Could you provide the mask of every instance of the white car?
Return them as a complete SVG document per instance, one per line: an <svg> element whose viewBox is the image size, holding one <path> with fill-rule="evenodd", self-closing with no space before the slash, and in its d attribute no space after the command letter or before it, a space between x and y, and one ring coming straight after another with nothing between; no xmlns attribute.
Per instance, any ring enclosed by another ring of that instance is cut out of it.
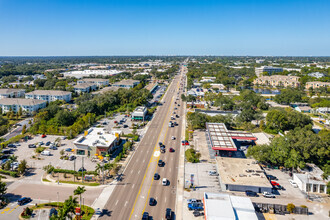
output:
<svg viewBox="0 0 330 220"><path fill-rule="evenodd" d="M208 172L209 176L218 176L219 174L215 171L210 171Z"/></svg>
<svg viewBox="0 0 330 220"><path fill-rule="evenodd" d="M267 198L275 198L275 195L271 193L267 192L263 192L263 196Z"/></svg>
<svg viewBox="0 0 330 220"><path fill-rule="evenodd" d="M175 136L172 136L171 139L174 140L176 139Z"/></svg>
<svg viewBox="0 0 330 220"><path fill-rule="evenodd" d="M295 188L299 187L298 186L294 181L290 179L289 181L291 185Z"/></svg>

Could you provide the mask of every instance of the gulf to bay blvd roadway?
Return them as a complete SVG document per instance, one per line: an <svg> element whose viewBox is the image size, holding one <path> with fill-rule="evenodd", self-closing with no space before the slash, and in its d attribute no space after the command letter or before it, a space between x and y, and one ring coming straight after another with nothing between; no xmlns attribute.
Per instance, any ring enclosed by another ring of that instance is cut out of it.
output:
<svg viewBox="0 0 330 220"><path fill-rule="evenodd" d="M161 138L161 134L164 133L164 129L168 128L168 122L174 107L174 96L176 95L178 86L179 76L176 76L170 85L163 99L165 103L157 109L157 113L151 122L147 131L140 143L130 162L126 168L122 176L122 181L118 183L111 195L104 209L106 209L109 214L100 218L103 219L140 219L145 201L141 192L144 192L146 185L150 184L152 180L154 168L157 164L160 155L158 147L158 143ZM139 208L141 204L139 198L143 199L142 209ZM133 215L134 211L138 214Z"/></svg>

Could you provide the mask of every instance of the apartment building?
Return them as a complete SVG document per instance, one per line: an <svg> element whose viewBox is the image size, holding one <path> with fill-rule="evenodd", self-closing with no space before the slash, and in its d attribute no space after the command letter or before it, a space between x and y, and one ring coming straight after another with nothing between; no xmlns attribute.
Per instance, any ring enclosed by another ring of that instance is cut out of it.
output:
<svg viewBox="0 0 330 220"><path fill-rule="evenodd" d="M24 97L25 91L24 89L0 89L0 99L7 98L17 98Z"/></svg>
<svg viewBox="0 0 330 220"><path fill-rule="evenodd" d="M307 89L311 88L316 89L323 87L329 87L330 85L330 83L329 82L325 82L316 81L312 82L307 82L305 88Z"/></svg>
<svg viewBox="0 0 330 220"><path fill-rule="evenodd" d="M78 79L77 84L82 84L87 83L94 84L98 87L102 87L107 86L109 85L109 81L108 79L96 78L84 78L79 80Z"/></svg>
<svg viewBox="0 0 330 220"><path fill-rule="evenodd" d="M123 80L119 82L114 83L112 86L124 88L133 88L139 84L141 82L137 80L127 79L128 80Z"/></svg>
<svg viewBox="0 0 330 220"><path fill-rule="evenodd" d="M265 66L261 66L263 67L257 67L255 68L255 72L257 76L260 76L261 73L266 72L270 75L274 74L275 73L283 72L283 68L277 67Z"/></svg>
<svg viewBox="0 0 330 220"><path fill-rule="evenodd" d="M81 83L79 84L78 84L74 86L73 85L74 90L77 94L86 93L90 93L88 92L95 91L97 89L97 85L93 83Z"/></svg>
<svg viewBox="0 0 330 220"><path fill-rule="evenodd" d="M30 92L25 94L25 98L28 99L33 99L44 100L48 102L50 102L58 100L62 100L66 102L70 102L72 98L72 96L71 92L56 90L36 90L32 92Z"/></svg>
<svg viewBox="0 0 330 220"><path fill-rule="evenodd" d="M263 85L276 87L280 86L285 87L291 86L289 87L296 87L300 86L300 82L299 81L300 77L294 76L293 76L274 75L270 76L263 76L256 78L253 82L254 85Z"/></svg>
<svg viewBox="0 0 330 220"><path fill-rule="evenodd" d="M0 99L0 109L1 107L3 113L9 112L10 111L14 111L12 112L17 113L19 110L21 108L23 112L31 113L34 112L38 111L38 110L46 107L46 104L47 102L43 100L28 99L20 98L2 98L4 99Z"/></svg>

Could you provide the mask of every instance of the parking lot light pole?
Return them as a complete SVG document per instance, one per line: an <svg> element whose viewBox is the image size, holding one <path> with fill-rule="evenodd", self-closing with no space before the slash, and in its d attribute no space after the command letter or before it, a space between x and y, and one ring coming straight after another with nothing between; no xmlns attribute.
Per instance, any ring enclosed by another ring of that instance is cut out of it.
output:
<svg viewBox="0 0 330 220"><path fill-rule="evenodd" d="M57 192L57 208L59 208L59 192Z"/></svg>
<svg viewBox="0 0 330 220"><path fill-rule="evenodd" d="M75 164L76 158L72 161L74 161L74 174L73 179L74 177L74 183L75 181L75 175L76 175L75 171L76 167L75 169L76 162Z"/></svg>

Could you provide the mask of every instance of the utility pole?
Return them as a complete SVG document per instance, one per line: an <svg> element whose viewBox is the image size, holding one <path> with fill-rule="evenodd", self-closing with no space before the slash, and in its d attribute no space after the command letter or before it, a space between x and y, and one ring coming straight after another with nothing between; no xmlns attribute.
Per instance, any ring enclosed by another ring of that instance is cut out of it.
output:
<svg viewBox="0 0 330 220"><path fill-rule="evenodd" d="M84 183L84 157L82 157L82 183Z"/></svg>
<svg viewBox="0 0 330 220"><path fill-rule="evenodd" d="M75 167L76 163L76 157L74 160L74 183L75 181L75 175L76 175L75 171L76 167L75 169L76 165Z"/></svg>

